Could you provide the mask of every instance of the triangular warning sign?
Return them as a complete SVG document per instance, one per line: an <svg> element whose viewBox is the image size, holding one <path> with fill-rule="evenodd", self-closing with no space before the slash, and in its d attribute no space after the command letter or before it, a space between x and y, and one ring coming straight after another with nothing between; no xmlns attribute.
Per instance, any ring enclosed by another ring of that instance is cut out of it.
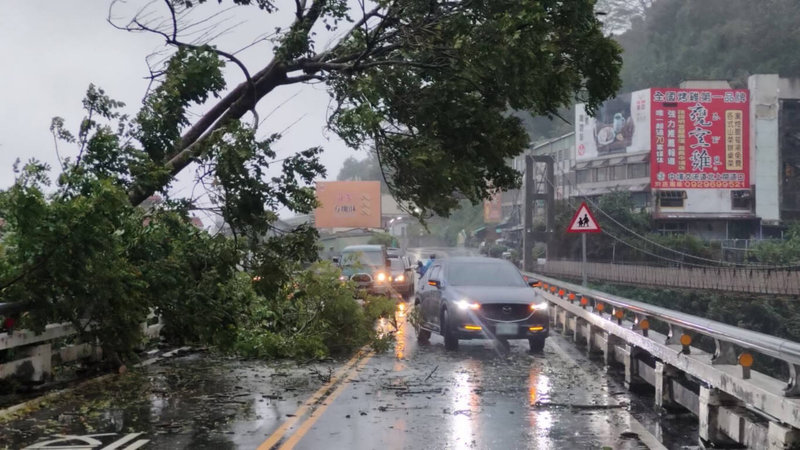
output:
<svg viewBox="0 0 800 450"><path fill-rule="evenodd" d="M572 233L588 233L601 232L599 225L587 206L585 202L583 202L578 209L570 223L567 232Z"/></svg>

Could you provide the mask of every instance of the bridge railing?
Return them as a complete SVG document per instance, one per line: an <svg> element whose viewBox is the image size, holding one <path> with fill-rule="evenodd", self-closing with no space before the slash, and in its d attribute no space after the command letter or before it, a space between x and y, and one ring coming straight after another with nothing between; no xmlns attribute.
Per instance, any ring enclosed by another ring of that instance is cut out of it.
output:
<svg viewBox="0 0 800 450"><path fill-rule="evenodd" d="M797 384L800 364L800 343L737 327L595 290L535 273L526 273L526 277L539 280L540 293L551 305L551 322L564 335L571 335L576 344L585 345L591 353L602 352L606 364L619 363L623 365L626 386L649 384L655 388L654 404L658 409L679 405L699 417L699 437L704 441L725 444L732 440L749 448L785 449L800 442L800 390ZM752 368L755 354L766 355L772 361L781 361L788 366L788 377L776 378L775 364L762 364L763 372ZM713 351L698 345L699 341L713 342ZM651 327L651 321L663 326L657 329Z"/></svg>
<svg viewBox="0 0 800 450"><path fill-rule="evenodd" d="M12 377L28 382L42 382L52 377L54 364L62 364L84 359L99 359L102 355L100 346L95 343L81 342L73 342L78 333L74 326L69 323L47 324L41 334L30 330L16 328L19 323L15 320L23 313L30 310L30 306L22 303L0 303L0 380ZM164 325L160 318L151 313L145 323L141 324L143 334L149 338L157 338Z"/></svg>
<svg viewBox="0 0 800 450"><path fill-rule="evenodd" d="M759 294L800 295L800 270L730 267L699 267L685 266L663 267L647 265L591 262L585 264L587 278L627 284L666 287L676 287ZM533 269L537 272L556 277L580 278L582 274L582 265L581 261L563 260L549 260Z"/></svg>
<svg viewBox="0 0 800 450"><path fill-rule="evenodd" d="M615 311L630 312L635 318L634 324L639 324L646 320L656 319L668 325L669 329L667 344L680 344L680 338L690 331L697 335L706 336L713 340L715 347L712 362L716 364L737 364L738 358L734 351L736 346L748 351L769 356L786 363L789 373L789 379L784 391L785 395L792 397L800 396L800 385L798 378L800 374L800 343L696 316L599 291L530 272L528 275L556 288L555 293L563 289L566 295L573 293L578 301L582 298L586 298L589 306L596 310L599 304L608 305L615 310L610 312L613 318Z"/></svg>

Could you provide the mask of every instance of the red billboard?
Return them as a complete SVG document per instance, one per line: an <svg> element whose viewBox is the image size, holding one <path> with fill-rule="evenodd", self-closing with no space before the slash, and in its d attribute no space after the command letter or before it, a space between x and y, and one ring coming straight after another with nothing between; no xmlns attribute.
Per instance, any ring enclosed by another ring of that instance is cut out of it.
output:
<svg viewBox="0 0 800 450"><path fill-rule="evenodd" d="M722 89L677 89L651 88L650 92L651 108L651 187L661 189L700 189L704 188L725 189L749 189L749 96L747 90Z"/></svg>

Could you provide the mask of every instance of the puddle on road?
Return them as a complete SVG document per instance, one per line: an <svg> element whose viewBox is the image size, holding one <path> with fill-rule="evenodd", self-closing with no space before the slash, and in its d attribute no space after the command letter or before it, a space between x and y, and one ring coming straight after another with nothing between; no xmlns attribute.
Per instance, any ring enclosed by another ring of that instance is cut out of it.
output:
<svg viewBox="0 0 800 450"><path fill-rule="evenodd" d="M19 449L57 434L84 435L102 433L145 433L140 437L151 440L148 448L181 448L202 449L255 448L281 419L294 412L299 404L321 385L324 378L330 374L330 364L298 365L294 363L269 363L231 359L202 353L189 355L97 382L91 382L69 392L16 419L0 424L0 448Z"/></svg>

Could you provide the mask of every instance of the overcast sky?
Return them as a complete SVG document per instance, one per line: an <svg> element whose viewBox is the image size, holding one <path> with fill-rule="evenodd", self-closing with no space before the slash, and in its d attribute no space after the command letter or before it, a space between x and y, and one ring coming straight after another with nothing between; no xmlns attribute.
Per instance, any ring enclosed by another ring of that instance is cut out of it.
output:
<svg viewBox="0 0 800 450"><path fill-rule="evenodd" d="M59 166L49 125L53 115L66 119L67 128L77 135L77 127L83 115L81 101L90 83L103 88L111 97L126 103L126 111L132 115L138 110L147 87L148 68L144 58L163 47L161 37L117 30L106 21L111 0L5 0L0 18L0 57L4 63L0 75L0 190L13 183L12 165L17 158L24 161L35 158L49 163L56 174ZM279 158L318 144L326 149L322 158L328 170L328 178L334 180L345 158L352 155L363 159L364 152L355 153L324 128L329 97L322 86L295 85L278 88L260 103L258 110L262 119L269 117L259 129L263 135L284 131L284 137L275 147ZM236 27L218 40L221 49L235 51L250 43L259 35L289 23L286 14L271 15L252 9L237 8L217 18L223 27ZM271 56L269 43L261 43L238 55L248 64L252 73L263 67ZM134 11L150 3L145 0L130 0L113 11L119 24L127 23ZM188 197L194 185L191 173L183 173L172 191ZM226 76L231 87L244 79L232 63L227 65ZM62 143L59 147L60 155L74 157L78 150ZM163 2L158 1L148 7L153 18L164 11ZM197 12L221 11L214 0ZM319 49L334 37L320 38ZM289 100L273 114L276 107Z"/></svg>

